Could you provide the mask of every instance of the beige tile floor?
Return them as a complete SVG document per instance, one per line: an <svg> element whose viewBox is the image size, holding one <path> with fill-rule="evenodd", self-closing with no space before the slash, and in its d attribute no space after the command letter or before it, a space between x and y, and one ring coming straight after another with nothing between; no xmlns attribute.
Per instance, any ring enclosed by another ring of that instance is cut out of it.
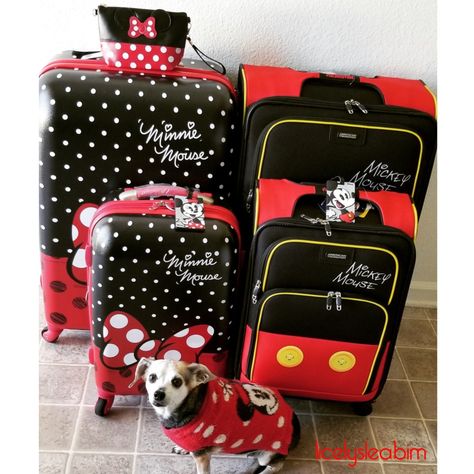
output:
<svg viewBox="0 0 474 474"><path fill-rule="evenodd" d="M436 310L424 308L407 308L401 325L396 351L385 388L375 404L372 414L367 417L356 417L347 405L341 403L290 399L300 418L303 436L299 445L291 454L282 472L302 474L308 473L323 474L352 473L375 474L421 474L436 473L437 393ZM41 339L39 359L39 427L40 474L181 474L194 473L194 463L189 457L170 454L171 444L161 433L153 411L143 397L117 397L108 418L100 418L93 413L96 397L93 372L87 360L88 333L84 331L65 331L56 344L49 344ZM349 447L363 447L366 440L370 447L380 448L393 446L393 439L402 447L418 447L426 449L426 461L359 461L354 469L347 466L349 461L315 461L316 438L321 446L334 447L342 446L345 438ZM214 457L210 468L214 474L251 472L255 464L247 457ZM44 326L42 316L39 325Z"/></svg>

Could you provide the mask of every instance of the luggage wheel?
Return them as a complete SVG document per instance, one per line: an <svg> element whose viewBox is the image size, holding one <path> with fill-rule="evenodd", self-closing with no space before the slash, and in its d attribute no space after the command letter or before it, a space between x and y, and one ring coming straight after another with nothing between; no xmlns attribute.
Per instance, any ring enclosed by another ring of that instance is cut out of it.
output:
<svg viewBox="0 0 474 474"><path fill-rule="evenodd" d="M108 398L103 398L99 397L96 403L95 408L95 414L103 417L107 416L110 411L111 408L114 400L114 397Z"/></svg>
<svg viewBox="0 0 474 474"><path fill-rule="evenodd" d="M370 414L371 414L373 408L371 402L355 402L357 403L352 403L352 407L354 414L361 416L366 416Z"/></svg>
<svg viewBox="0 0 474 474"><path fill-rule="evenodd" d="M44 340L50 343L54 343L58 340L60 333L61 335L62 330L54 330L47 327L45 327L41 332L41 334Z"/></svg>

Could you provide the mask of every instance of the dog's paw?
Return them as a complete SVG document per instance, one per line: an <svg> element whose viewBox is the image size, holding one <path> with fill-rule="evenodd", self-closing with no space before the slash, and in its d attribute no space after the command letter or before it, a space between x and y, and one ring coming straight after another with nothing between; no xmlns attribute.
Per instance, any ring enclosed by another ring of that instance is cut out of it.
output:
<svg viewBox="0 0 474 474"><path fill-rule="evenodd" d="M184 455L189 454L189 451L186 450L182 448L177 445L174 445L172 448L171 452L174 454Z"/></svg>

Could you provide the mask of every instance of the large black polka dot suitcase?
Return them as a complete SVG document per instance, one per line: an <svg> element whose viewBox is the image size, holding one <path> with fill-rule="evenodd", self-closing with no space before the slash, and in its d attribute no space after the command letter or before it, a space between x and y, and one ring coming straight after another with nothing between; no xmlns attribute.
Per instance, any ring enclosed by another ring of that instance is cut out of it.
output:
<svg viewBox="0 0 474 474"><path fill-rule="evenodd" d="M98 398L96 413L102 416L110 410L115 395L138 394L144 387L136 386L129 388L134 376L136 364L141 357L166 358L190 362L199 361L208 366L213 372L222 376L231 374L239 323L236 317L236 302L240 241L238 222L232 212L223 207L199 202L201 198L208 201L210 196L191 191L185 198L169 196L187 194L183 189L149 185L142 188L125 190L120 196L121 200L113 200L101 205L91 222L89 242L87 248L89 304L92 341L89 360L94 364ZM161 195L165 197L151 200L147 197Z"/></svg>
<svg viewBox="0 0 474 474"><path fill-rule="evenodd" d="M47 326L42 335L49 342L55 341L63 329L87 329L85 247L87 231L96 208L103 202L110 191L122 187L164 182L205 189L213 193L216 203L227 204L231 196L231 181L236 163L235 138L235 89L227 77L209 68L203 62L186 60L172 71L152 72L137 69L135 73L119 71L92 54L66 52L49 63L40 73L40 99L39 198L42 280Z"/></svg>

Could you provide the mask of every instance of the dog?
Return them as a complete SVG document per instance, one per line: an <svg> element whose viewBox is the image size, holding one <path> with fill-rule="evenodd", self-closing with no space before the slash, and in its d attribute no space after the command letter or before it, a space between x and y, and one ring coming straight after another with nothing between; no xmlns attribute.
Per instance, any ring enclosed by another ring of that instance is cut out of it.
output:
<svg viewBox="0 0 474 474"><path fill-rule="evenodd" d="M137 364L134 381L129 385L132 386L140 380L144 379L149 401L155 411L162 426L164 434L181 449L181 453L190 452L195 461L198 474L210 474L210 455L220 452L234 454L246 454L257 457L259 465L254 472L267 474L277 472L281 469L288 452L298 444L300 436L300 424L295 413L278 392L253 384L217 377L203 364L162 359L142 358Z"/></svg>

